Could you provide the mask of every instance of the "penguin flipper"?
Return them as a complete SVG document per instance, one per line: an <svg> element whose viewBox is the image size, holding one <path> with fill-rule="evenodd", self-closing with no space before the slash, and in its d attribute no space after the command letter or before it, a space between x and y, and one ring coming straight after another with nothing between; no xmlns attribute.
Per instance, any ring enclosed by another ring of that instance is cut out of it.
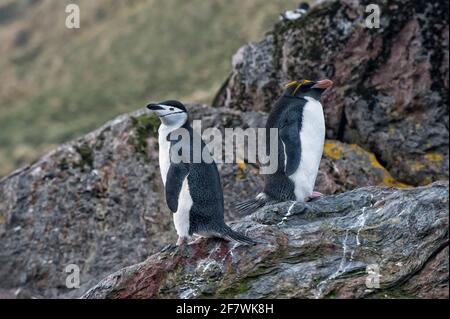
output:
<svg viewBox="0 0 450 319"><path fill-rule="evenodd" d="M287 176L293 175L297 169L300 163L301 153L301 143L299 133L299 126L298 121L291 121L280 128L280 137L283 145L285 157L285 172Z"/></svg>
<svg viewBox="0 0 450 319"><path fill-rule="evenodd" d="M165 189L166 202L170 210L174 213L178 210L178 201L180 192L184 181L189 172L188 165L184 163L180 163L176 164L171 164L167 174Z"/></svg>

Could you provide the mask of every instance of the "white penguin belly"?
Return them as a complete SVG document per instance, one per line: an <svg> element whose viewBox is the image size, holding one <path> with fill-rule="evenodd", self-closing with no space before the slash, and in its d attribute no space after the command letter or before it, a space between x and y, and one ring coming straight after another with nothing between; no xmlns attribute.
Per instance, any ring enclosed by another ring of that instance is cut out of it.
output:
<svg viewBox="0 0 450 319"><path fill-rule="evenodd" d="M323 147L325 138L325 124L322 106L320 102L310 97L306 97L307 102L304 107L302 125L299 135L301 143L301 156L300 163L297 169L289 178L294 182L295 190L294 190L297 201L304 201L306 197L310 196L313 191L323 151Z"/></svg>
<svg viewBox="0 0 450 319"><path fill-rule="evenodd" d="M192 199L190 195L187 177L186 177L182 185L178 199L177 213L176 211L173 216L174 220L174 226L179 237L189 237L190 219L190 210L193 204ZM159 136L158 140L159 146L159 165L164 187L166 183L168 171L170 167L170 151L171 143L167 139L168 134L172 131L171 128L161 125L159 129Z"/></svg>
<svg viewBox="0 0 450 319"><path fill-rule="evenodd" d="M159 135L158 139L159 147L159 163L161 175L163 182L164 186L166 183L167 175L170 165L170 143L167 139L168 131L165 127L161 125L159 129Z"/></svg>
<svg viewBox="0 0 450 319"><path fill-rule="evenodd" d="M183 237L189 237L190 219L190 210L193 204L192 198L190 194L188 182L188 175L183 182L181 190L179 195L178 202L178 207L177 211L174 215L174 223L178 236Z"/></svg>

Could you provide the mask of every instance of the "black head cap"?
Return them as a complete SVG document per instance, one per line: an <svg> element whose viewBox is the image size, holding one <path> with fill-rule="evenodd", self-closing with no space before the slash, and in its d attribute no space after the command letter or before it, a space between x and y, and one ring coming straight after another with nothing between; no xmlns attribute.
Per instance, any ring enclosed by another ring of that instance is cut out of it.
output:
<svg viewBox="0 0 450 319"><path fill-rule="evenodd" d="M316 81L305 80L297 81L291 81L286 85L286 89L284 94L285 96L298 97L310 96L316 98L320 98L321 95L325 90L333 85L333 81L327 79L326 80Z"/></svg>
<svg viewBox="0 0 450 319"><path fill-rule="evenodd" d="M151 110L161 109L162 108L158 106L160 105L164 105L176 108L185 112L187 112L187 110L184 105L180 102L175 100L169 100L158 103L154 103L146 105L148 106L146 107Z"/></svg>
<svg viewBox="0 0 450 319"><path fill-rule="evenodd" d="M177 108L185 112L187 112L187 111L184 105L180 102L176 100L169 100L158 103L160 104L170 106Z"/></svg>

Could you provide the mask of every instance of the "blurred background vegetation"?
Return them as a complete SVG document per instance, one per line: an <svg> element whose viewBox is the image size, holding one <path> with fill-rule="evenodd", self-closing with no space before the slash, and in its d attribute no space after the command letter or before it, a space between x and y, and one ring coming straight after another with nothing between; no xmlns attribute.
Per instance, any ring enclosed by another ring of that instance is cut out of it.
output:
<svg viewBox="0 0 450 319"><path fill-rule="evenodd" d="M278 18L279 13L296 7L300 1L281 0L97 0L0 0L0 177L36 159L45 152L60 143L82 135L99 126L116 115L140 108L147 102L173 98L190 102L209 103L231 69L231 57L239 47L250 41L259 39ZM70 3L79 4L81 12L81 29L67 29L65 25L65 6Z"/></svg>

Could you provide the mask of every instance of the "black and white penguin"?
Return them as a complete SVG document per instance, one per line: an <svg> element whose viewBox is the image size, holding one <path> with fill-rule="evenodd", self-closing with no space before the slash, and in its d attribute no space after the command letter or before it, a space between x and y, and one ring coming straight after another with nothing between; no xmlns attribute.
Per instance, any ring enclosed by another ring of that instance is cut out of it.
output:
<svg viewBox="0 0 450 319"><path fill-rule="evenodd" d="M323 195L313 190L322 155L325 136L325 123L322 105L320 101L321 94L334 83L330 80L314 81L304 80L300 81L293 81L287 84L285 92L276 103L269 116L266 125L266 139L267 149L269 149L269 129L278 128L278 167L274 173L265 175L265 183L264 190L253 199L237 204L236 208L242 212L249 212L257 209L271 202L286 201L290 200L304 202Z"/></svg>
<svg viewBox="0 0 450 319"><path fill-rule="evenodd" d="M286 20L291 21L296 20L303 16L309 9L309 4L305 2L304 2L300 4L298 8L293 10L289 10L279 15L281 16L279 17L281 21Z"/></svg>
<svg viewBox="0 0 450 319"><path fill-rule="evenodd" d="M199 135L194 132L189 122L187 110L181 102L171 100L153 104L148 104L147 108L157 114L162 122L158 130L159 138L159 161L161 174L165 190L166 201L169 208L174 214L174 223L178 236L177 245L184 244L190 236L195 234L204 237L218 237L226 239L233 239L240 242L250 244L256 243L251 239L234 231L224 223L224 209L222 188L218 170L209 151ZM200 154L194 162L194 139L200 142ZM171 152L176 152L182 157L182 162L174 161ZM182 137L185 132L188 138L179 138L172 141L172 137ZM179 150L189 150L188 154L179 153ZM177 145L176 150L173 145Z"/></svg>

